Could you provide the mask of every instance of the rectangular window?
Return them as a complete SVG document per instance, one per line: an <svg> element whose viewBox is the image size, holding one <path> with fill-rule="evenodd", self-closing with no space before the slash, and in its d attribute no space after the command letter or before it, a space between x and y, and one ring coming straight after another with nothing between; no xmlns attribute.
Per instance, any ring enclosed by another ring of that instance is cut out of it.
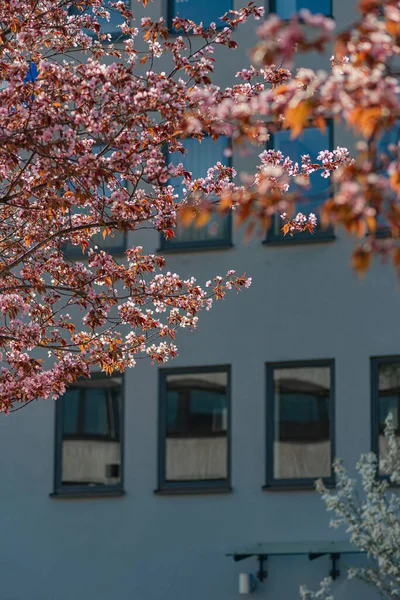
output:
<svg viewBox="0 0 400 600"><path fill-rule="evenodd" d="M326 481L333 480L332 463L334 456L334 437L333 402L334 364L332 360L273 364L267 365L267 487L279 486L312 485L315 479L322 478Z"/></svg>
<svg viewBox="0 0 400 600"><path fill-rule="evenodd" d="M395 125L390 129L385 131L382 135L379 141L377 150L379 163L386 161L396 160L396 153L393 148L398 146L400 139L400 120L397 120ZM390 237L391 233L390 228L386 220L384 215L378 215L377 220L377 227L376 236L381 238ZM396 194L393 190L392 194L389 191L389 195L384 201L389 202L392 200L396 201ZM388 176L387 170L384 170L384 174ZM383 167L377 167L382 172Z"/></svg>
<svg viewBox="0 0 400 600"><path fill-rule="evenodd" d="M126 247L126 240L127 236L126 232L115 229L103 237L103 232L99 231L90 238L90 248L97 246L100 250L116 255L125 253ZM74 245L71 243L64 244L64 251L70 258L82 258L84 255L82 251L81 245ZM104 183L96 189L96 193L103 198L110 198L112 191L109 186ZM104 146L100 145L93 146L93 154L100 154ZM72 212L75 214L81 213L85 214L85 208L80 209L75 205ZM106 159L111 156L115 150L110 148L104 155ZM112 216L109 207L104 215L107 220ZM76 187L72 181L69 184L71 191L75 191ZM116 181L120 185L120 178L118 173L114 173Z"/></svg>
<svg viewBox="0 0 400 600"><path fill-rule="evenodd" d="M214 213L206 225L199 228L194 223L184 227L178 225L175 231L175 236L170 241L166 241L163 235L161 238L161 248L166 249L180 248L185 249L204 247L219 247L231 244L231 215L221 216ZM183 157L179 152L169 156L175 164L183 163L186 169L192 173L193 179L207 176L207 170L218 162L228 167L229 160L224 153L231 141L227 138L222 136L213 141L210 136L206 136L200 143L197 139L189 138L182 141L183 145L187 152ZM174 178L169 183L174 186L178 195L182 187L182 178Z"/></svg>
<svg viewBox="0 0 400 600"><path fill-rule="evenodd" d="M204 367L189 369L177 369L160 372L160 426L159 485L160 491L170 489L229 489L229 438L230 372L229 367Z"/></svg>
<svg viewBox="0 0 400 600"><path fill-rule="evenodd" d="M192 20L197 24L203 23L203 27L208 27L213 21L218 29L224 27L224 22L218 19L228 11L232 9L232 0L215 0L212 2L206 2L199 0L168 0L168 20L169 28L172 29L172 18L179 17Z"/></svg>
<svg viewBox="0 0 400 600"><path fill-rule="evenodd" d="M101 27L101 33L110 34L112 41L120 38L123 39L124 37L119 26L126 21L119 11L111 6L114 0L104 0L101 5L109 12L110 16L109 20L98 17L97 20ZM79 14L83 11L90 16L94 16L92 9L88 8L79 10L76 6L70 8L70 14L75 15ZM94 36L95 34L90 30L84 29L84 32L89 35ZM125 0L125 3L129 9L129 0Z"/></svg>
<svg viewBox="0 0 400 600"><path fill-rule="evenodd" d="M320 2L317 0L270 0L270 8L271 12L275 13L283 19L290 19L294 13L298 12L302 9L308 9L312 14L318 13L327 16L332 16L332 0L323 0Z"/></svg>
<svg viewBox="0 0 400 600"><path fill-rule="evenodd" d="M88 380L81 380L70 386L64 395L57 400L56 407L56 470L55 493L98 493L122 491L122 484L123 386L123 376L108 377L95 374Z"/></svg>
<svg viewBox="0 0 400 600"><path fill-rule="evenodd" d="M333 134L332 123L328 121L325 133L315 127L307 127L298 138L292 139L290 130L280 130L271 136L268 146L272 149L282 152L284 157L288 157L294 162L298 162L301 169L301 156L310 155L311 161L315 161L319 152L326 149L331 150L333 146ZM293 216L298 212L306 214L315 213L319 223L319 206L329 198L331 183L331 179L322 177L320 169L309 176L311 187L307 188L299 186L293 181L289 189L290 192L297 192L302 200L296 204ZM280 243L299 243L334 239L333 228L322 229L319 224L312 234L308 232L296 233L292 236L282 234L282 228L285 223L278 213L274 218L270 229L267 235L267 242Z"/></svg>
<svg viewBox="0 0 400 600"><path fill-rule="evenodd" d="M396 430L396 434L400 437L400 429L399 425L400 413L400 356L390 357L373 358L371 361L372 397L372 450L377 454L380 459L385 458L387 454L387 441L384 435L385 423L387 417L391 412L393 419L393 423ZM382 471L381 475L386 475Z"/></svg>

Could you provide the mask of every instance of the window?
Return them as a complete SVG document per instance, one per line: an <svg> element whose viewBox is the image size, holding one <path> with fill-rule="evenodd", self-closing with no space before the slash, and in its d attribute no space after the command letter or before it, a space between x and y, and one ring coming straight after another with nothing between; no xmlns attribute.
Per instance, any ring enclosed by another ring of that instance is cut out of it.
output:
<svg viewBox="0 0 400 600"><path fill-rule="evenodd" d="M122 490L122 443L123 429L122 410L123 380L122 376L107 377L94 374L90 380L82 380L70 386L64 395L57 400L56 409L56 467L55 494L69 493L73 494L114 492Z"/></svg>
<svg viewBox="0 0 400 600"><path fill-rule="evenodd" d="M271 12L278 14L278 16L284 19L290 19L294 13L298 12L302 9L308 9L312 13L319 13L328 16L332 15L332 0L324 0L320 2L317 0L270 0Z"/></svg>
<svg viewBox="0 0 400 600"><path fill-rule="evenodd" d="M400 356L398 357L391 357L373 358L371 362L372 396L372 450L378 455L380 459L385 458L387 454L387 441L384 435L385 421L390 412L393 417L393 423L396 430L396 434L400 437L399 417L400 419ZM386 474L381 472L382 476Z"/></svg>
<svg viewBox="0 0 400 600"><path fill-rule="evenodd" d="M108 233L104 238L102 231L95 234L90 238L90 247L98 246L98 248L112 254L123 254L126 248L126 232L113 229L111 233ZM76 258L84 256L80 245L74 245L71 243L66 243L64 246L64 250L68 257ZM104 183L96 189L100 197L107 198L111 198L112 190ZM99 154L103 148L100 144L93 147L93 154ZM110 149L102 155L106 158L110 157L113 154L114 150ZM84 212L85 208L79 209L75 205L73 211L75 214ZM75 191L75 186L71 183L69 185L72 191ZM111 215L109 207L107 210L107 217L108 219ZM119 180L118 173L115 178Z"/></svg>
<svg viewBox="0 0 400 600"><path fill-rule="evenodd" d="M168 242L161 236L161 247L171 249L181 248L186 249L204 247L218 247L230 245L231 241L231 215L221 216L214 213L205 226L198 228L195 224L184 227L178 225L175 231L175 236ZM214 141L211 137L207 136L200 143L197 139L187 138L182 143L187 152L184 157L178 153L170 155L175 164L182 162L187 170L192 172L193 179L206 176L207 170L218 162L228 166L229 162L224 153L228 146L229 138L221 137ZM178 194L182 186L182 178L175 178L169 182L175 187Z"/></svg>
<svg viewBox="0 0 400 600"><path fill-rule="evenodd" d="M309 154L313 162L321 150L333 148L333 135L332 124L328 122L325 133L314 127L306 128L299 137L292 139L290 130L281 130L271 136L269 146L275 150L281 151L285 158L287 156L292 160L301 164L301 156ZM329 198L331 180L321 176L321 170L311 173L310 180L311 186L307 188L300 187L293 182L289 191L298 193L303 200L296 205L295 212L302 212L306 214L313 213L318 216L318 207ZM296 242L294 243L327 240L335 239L332 228L323 229L318 225L313 234L306 232L299 233L292 236L284 236L281 230L285 223L277 213L274 218L267 236L267 242L281 243Z"/></svg>
<svg viewBox="0 0 400 600"><path fill-rule="evenodd" d="M267 365L267 487L279 486L312 485L315 479L321 477L328 482L333 480L332 463L334 455L333 414L333 388L334 366L333 361L313 361L309 362L287 363Z"/></svg>
<svg viewBox="0 0 400 600"><path fill-rule="evenodd" d="M396 153L392 151L392 146L397 146L400 140L400 120L397 120L396 124L390 129L385 131L379 140L377 149L378 155L378 161L381 158L385 158L391 160L396 160ZM390 229L384 215L378 215L377 220L377 224L376 237L390 237L391 235ZM388 201L396 199L396 195L394 191L384 200ZM384 175L388 175L386 171Z"/></svg>
<svg viewBox="0 0 400 600"><path fill-rule="evenodd" d="M229 489L229 399L230 393L229 388L230 372L229 367L206 367L190 369L177 369L160 372L160 419L159 490L215 489Z"/></svg>
<svg viewBox="0 0 400 600"><path fill-rule="evenodd" d="M232 0L215 0L212 2L206 2L199 0L168 0L168 14L169 28L172 28L172 19L176 17L186 18L192 20L197 24L203 23L203 26L208 27L212 21L216 24L217 28L221 28L224 26L224 22L218 19L228 11L232 9Z"/></svg>
<svg viewBox="0 0 400 600"><path fill-rule="evenodd" d="M110 19L96 17L101 27L101 33L110 34L113 41L124 37L119 26L126 21L119 11L109 5L115 1L113 0L104 0L101 5L110 13ZM80 13L79 9L75 6L70 8L70 13L76 15ZM92 10L86 8L84 13L94 17ZM90 30L83 29L86 34L94 36L94 33ZM129 9L130 5L129 0L125 0L125 3Z"/></svg>

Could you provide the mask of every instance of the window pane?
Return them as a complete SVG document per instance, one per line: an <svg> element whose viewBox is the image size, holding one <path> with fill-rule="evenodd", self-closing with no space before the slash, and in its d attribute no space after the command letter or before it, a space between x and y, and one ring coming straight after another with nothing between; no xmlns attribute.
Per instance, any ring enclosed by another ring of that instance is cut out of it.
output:
<svg viewBox="0 0 400 600"><path fill-rule="evenodd" d="M325 149L329 149L330 144L328 128L324 134L317 128L306 128L299 137L294 140L290 138L291 134L290 130L282 130L273 135L273 149L281 151L285 157L289 157L294 162L298 163L301 170L301 156L309 154L312 161L316 161L317 156L319 152ZM310 175L310 181L311 187L305 188L298 185L293 181L291 184L289 191L299 193L301 200L296 204L295 212L302 212L306 214L313 213L318 215L318 207L329 198L330 178L325 178L321 176L321 171L319 170ZM279 215L274 219L273 230L273 235L282 235L281 230L283 223Z"/></svg>
<svg viewBox="0 0 400 600"><path fill-rule="evenodd" d="M99 249L112 253L113 252L123 252L126 246L126 234L122 231L115 230L103 237L102 230L95 234L90 238L90 247L98 246ZM82 250L80 245L75 245L68 243L64 245L66 253L73 256L83 256ZM107 185L103 184L97 188L97 192L101 198L110 198L112 191ZM87 214L87 209L74 206L72 210L73 214ZM93 154L97 155L101 152L102 148L101 144L93 147ZM111 149L104 153L104 157L109 158L115 150ZM69 186L71 191L75 191L75 187L70 181ZM120 175L114 172L114 177L120 182ZM106 214L109 218L111 215L110 210L108 209Z"/></svg>
<svg viewBox="0 0 400 600"><path fill-rule="evenodd" d="M63 485L85 485L90 486L119 485L121 478L120 467L121 463L120 432L119 418L120 419L122 378L111 378L109 379L93 379L69 390L61 399L63 405L62 420L62 474L61 481ZM78 414L76 430L72 430L72 405L74 409L74 420ZM69 408L66 412L66 404Z"/></svg>
<svg viewBox="0 0 400 600"><path fill-rule="evenodd" d="M88 435L96 435L103 436L110 435L109 422L109 407L107 390L94 388L85 391L84 402L84 433Z"/></svg>
<svg viewBox="0 0 400 600"><path fill-rule="evenodd" d="M276 0L276 12L282 19L288 19L296 12L304 8L309 10L313 13L320 13L330 17L331 11L331 4L330 0L323 0L322 2L317 0Z"/></svg>
<svg viewBox="0 0 400 600"><path fill-rule="evenodd" d="M222 27L224 23L218 19L226 12L232 8L232 0L215 0L209 3L199 0L170 0L170 4L172 13L172 17L178 16L182 18L186 18L194 21L197 23L203 22L203 26L209 26L211 22L215 22L217 27Z"/></svg>
<svg viewBox="0 0 400 600"><path fill-rule="evenodd" d="M175 375L171 374L167 376L166 412L167 416L166 463L166 481L184 481L217 480L227 478L228 443L227 439L228 417L227 372L198 373Z"/></svg>
<svg viewBox="0 0 400 600"><path fill-rule="evenodd" d="M183 140L183 146L189 152L184 156L176 153L171 156L171 161L176 164L182 162L187 170L191 172L194 179L206 176L209 168L220 162L224 165L228 165L228 160L224 153L228 145L229 140L225 137L221 137L214 141L211 137L205 137L200 143L198 140L190 138ZM184 227L178 225L175 231L175 237L170 241L174 244L186 242L199 242L229 239L229 233L230 221L229 216L221 216L217 214L213 214L208 222L204 227L198 228L195 224ZM182 178L174 178L169 183L176 188L176 192L179 194L182 187Z"/></svg>
<svg viewBox="0 0 400 600"><path fill-rule="evenodd" d="M390 130L386 130L381 137L378 144L378 161L387 160L396 160L396 154L391 146L397 146L400 140L400 120L398 120L394 126ZM384 215L378 215L377 222L377 235L390 235L389 227ZM386 201L395 200L396 196L395 192L389 192ZM387 171L385 169L384 174L388 177Z"/></svg>
<svg viewBox="0 0 400 600"><path fill-rule="evenodd" d="M379 455L380 459L385 459L387 455L387 441L384 435L385 421L390 412L393 417L393 423L398 436L400 435L399 422L400 390L400 363L383 363L379 365Z"/></svg>
<svg viewBox="0 0 400 600"><path fill-rule="evenodd" d="M280 368L274 369L274 445L273 450L274 460L273 464L274 474L274 479L304 479L330 476L331 470L330 411L330 367L313 367Z"/></svg>
<svg viewBox="0 0 400 600"><path fill-rule="evenodd" d="M70 389L64 394L62 402L63 410L63 431L65 435L76 435L78 431L79 423L78 421L79 417L79 408L80 390L76 389Z"/></svg>
<svg viewBox="0 0 400 600"><path fill-rule="evenodd" d="M110 19L108 20L104 18L96 17L101 27L101 32L111 34L113 38L119 38L122 34L121 30L118 26L125 22L125 21L120 12L110 6L113 0L104 0L101 5L108 11L110 15ZM70 8L70 13L75 15L80 13L79 9L75 6ZM84 13L90 16L94 16L93 12L90 7L90 9L85 9ZM82 30L88 35L94 35L93 31L86 29ZM127 5L127 0L125 2Z"/></svg>
<svg viewBox="0 0 400 600"><path fill-rule="evenodd" d="M104 7L109 11L110 15L110 20L108 21L105 19L98 19L102 29L102 33L109 33L117 37L121 35L121 29L117 26L124 23L124 19L119 11L115 9L110 7L110 3L114 0L105 0L103 3Z"/></svg>

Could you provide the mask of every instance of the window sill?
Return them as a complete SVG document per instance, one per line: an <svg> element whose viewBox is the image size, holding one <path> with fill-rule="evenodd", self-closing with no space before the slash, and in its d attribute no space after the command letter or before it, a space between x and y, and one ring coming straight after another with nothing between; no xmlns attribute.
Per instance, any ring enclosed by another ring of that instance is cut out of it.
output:
<svg viewBox="0 0 400 600"><path fill-rule="evenodd" d="M95 498L123 497L127 494L123 489L119 490L85 491L74 492L72 491L61 491L50 493L49 497L53 499L72 499Z"/></svg>
<svg viewBox="0 0 400 600"><path fill-rule="evenodd" d="M265 492L295 492L310 491L315 492L315 481L308 483L305 482L297 484L292 482L284 483L275 483L267 485L262 486L262 490ZM326 488L333 489L337 486L333 480L327 480L323 482Z"/></svg>
<svg viewBox="0 0 400 600"><path fill-rule="evenodd" d="M308 235L303 235L302 233L298 233L292 236L275 236L265 239L262 243L269 246L274 245L284 245L311 244L333 242L336 240L336 236L331 233Z"/></svg>
<svg viewBox="0 0 400 600"><path fill-rule="evenodd" d="M225 250L233 248L233 244L230 242L220 242L213 244L204 244L192 245L190 244L186 245L182 243L182 245L162 246L155 251L158 253L165 253L169 254L176 253L201 252L220 250Z"/></svg>
<svg viewBox="0 0 400 600"><path fill-rule="evenodd" d="M229 494L233 492L233 488L229 486L223 486L219 487L205 487L201 488L197 487L189 488L185 487L177 488L161 488L154 490L154 494L163 496L186 495L198 495L221 494Z"/></svg>

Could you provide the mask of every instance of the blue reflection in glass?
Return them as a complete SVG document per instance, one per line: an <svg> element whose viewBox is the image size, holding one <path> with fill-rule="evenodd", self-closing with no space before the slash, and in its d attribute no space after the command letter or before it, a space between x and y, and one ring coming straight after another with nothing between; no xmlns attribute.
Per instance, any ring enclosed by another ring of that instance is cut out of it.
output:
<svg viewBox="0 0 400 600"><path fill-rule="evenodd" d="M213 0L213 2L206 2L199 0L170 0L170 2L172 17L179 17L192 20L198 25L201 21L205 27L209 26L211 22L215 23L217 27L223 27L224 23L218 19L228 11L232 9L232 0Z"/></svg>

